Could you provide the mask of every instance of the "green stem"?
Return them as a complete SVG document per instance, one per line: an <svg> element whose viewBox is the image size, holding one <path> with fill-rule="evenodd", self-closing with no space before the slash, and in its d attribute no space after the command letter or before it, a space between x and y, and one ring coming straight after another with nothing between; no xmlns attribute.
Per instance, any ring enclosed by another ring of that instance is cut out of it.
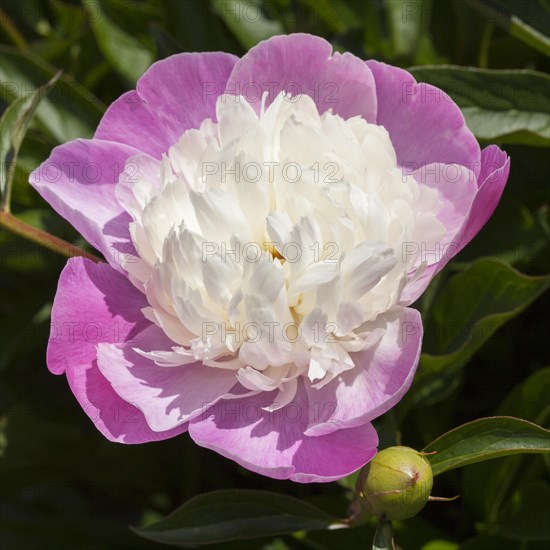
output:
<svg viewBox="0 0 550 550"><path fill-rule="evenodd" d="M376 530L373 542L372 550L395 550L394 540L393 542L394 533L393 526L391 521L383 520L379 520Z"/></svg>
<svg viewBox="0 0 550 550"><path fill-rule="evenodd" d="M488 68L489 50L494 27L493 23L487 23L484 30L482 37L480 48L478 63L480 68Z"/></svg>
<svg viewBox="0 0 550 550"><path fill-rule="evenodd" d="M8 16L5 11L0 8L0 26L4 31L6 35L11 41L13 44L21 49L26 50L29 48L28 44L23 36L16 27Z"/></svg>
<svg viewBox="0 0 550 550"><path fill-rule="evenodd" d="M10 167L7 162L5 163L7 175L4 197L0 196L0 212L10 213L11 200L13 181L15 170L15 163L13 160Z"/></svg>
<svg viewBox="0 0 550 550"><path fill-rule="evenodd" d="M97 263L103 261L98 257L89 253L80 248L49 233L27 224L16 218L10 213L6 211L0 211L0 225L15 234L55 252L69 258L76 256L82 256Z"/></svg>

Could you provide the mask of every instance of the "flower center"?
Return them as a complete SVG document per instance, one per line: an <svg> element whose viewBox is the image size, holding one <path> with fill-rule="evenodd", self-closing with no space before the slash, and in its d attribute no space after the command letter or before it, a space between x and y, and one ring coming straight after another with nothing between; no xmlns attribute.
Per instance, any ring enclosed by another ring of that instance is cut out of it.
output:
<svg viewBox="0 0 550 550"><path fill-rule="evenodd" d="M188 130L160 161L141 155L130 159L117 187L117 198L133 218L130 228L137 255L124 264L134 284L143 289L151 306L143 312L177 344L171 352L142 352L164 367L199 361L210 367L234 369L239 382L251 392L279 389L282 403L293 398L299 376L307 376L315 386L322 386L354 366L353 355L376 344L384 330L386 313L399 305L399 299L416 258L402 253L403 245L423 234L442 236L445 230L434 214L439 209L440 194L402 173L387 131L356 116L347 120L329 111L321 114L309 96L288 97L281 94L258 115L243 97L225 95L217 99L217 123L206 119L199 129Z"/></svg>

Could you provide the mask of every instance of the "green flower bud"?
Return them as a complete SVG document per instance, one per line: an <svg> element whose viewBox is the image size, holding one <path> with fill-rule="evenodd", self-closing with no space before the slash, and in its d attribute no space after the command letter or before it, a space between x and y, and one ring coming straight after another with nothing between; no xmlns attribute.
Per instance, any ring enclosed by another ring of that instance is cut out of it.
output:
<svg viewBox="0 0 550 550"><path fill-rule="evenodd" d="M357 489L367 509L382 520L403 520L414 516L419 513L428 501L433 485L433 474L429 463L422 454L412 448L401 446L394 446L381 451L364 467L358 479Z"/></svg>

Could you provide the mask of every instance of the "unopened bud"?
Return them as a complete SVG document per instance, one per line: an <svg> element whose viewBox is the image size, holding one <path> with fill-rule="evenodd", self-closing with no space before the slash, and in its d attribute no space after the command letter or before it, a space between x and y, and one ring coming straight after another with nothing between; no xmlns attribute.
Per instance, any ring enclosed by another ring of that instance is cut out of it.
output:
<svg viewBox="0 0 550 550"><path fill-rule="evenodd" d="M414 516L419 513L428 501L433 484L433 474L429 463L420 452L408 447L396 446L381 451L363 468L357 482L357 490L367 509L382 520L403 520Z"/></svg>

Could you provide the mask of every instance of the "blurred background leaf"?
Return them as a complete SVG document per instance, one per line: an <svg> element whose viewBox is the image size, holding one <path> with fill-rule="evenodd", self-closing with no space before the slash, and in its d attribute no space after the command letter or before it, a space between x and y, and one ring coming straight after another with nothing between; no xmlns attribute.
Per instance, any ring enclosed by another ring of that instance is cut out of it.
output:
<svg viewBox="0 0 550 550"><path fill-rule="evenodd" d="M449 396L460 384L463 369L472 357L494 333L502 325L522 312L528 305L550 287L550 276L530 277L519 273L506 264L499 261L481 259L454 276L440 292L431 307L430 313L424 317L424 340L421 361L411 389L400 406L404 408L413 404L422 405L437 403Z"/></svg>
<svg viewBox="0 0 550 550"><path fill-rule="evenodd" d="M550 77L543 73L525 70L520 71L477 69L443 65L439 66L414 67L409 69L418 81L432 84L443 90L460 106L469 127L479 140L495 143L514 143L538 146L550 146ZM441 97L439 101L448 101L447 97Z"/></svg>
<svg viewBox="0 0 550 550"><path fill-rule="evenodd" d="M149 68L155 57L151 48L149 48L132 35L123 30L111 21L97 0L83 0L83 5L90 17L90 22L99 47L106 59L116 71L126 79L131 86L135 85L139 77ZM122 2L118 5L125 6ZM97 15L93 12L97 11Z"/></svg>

